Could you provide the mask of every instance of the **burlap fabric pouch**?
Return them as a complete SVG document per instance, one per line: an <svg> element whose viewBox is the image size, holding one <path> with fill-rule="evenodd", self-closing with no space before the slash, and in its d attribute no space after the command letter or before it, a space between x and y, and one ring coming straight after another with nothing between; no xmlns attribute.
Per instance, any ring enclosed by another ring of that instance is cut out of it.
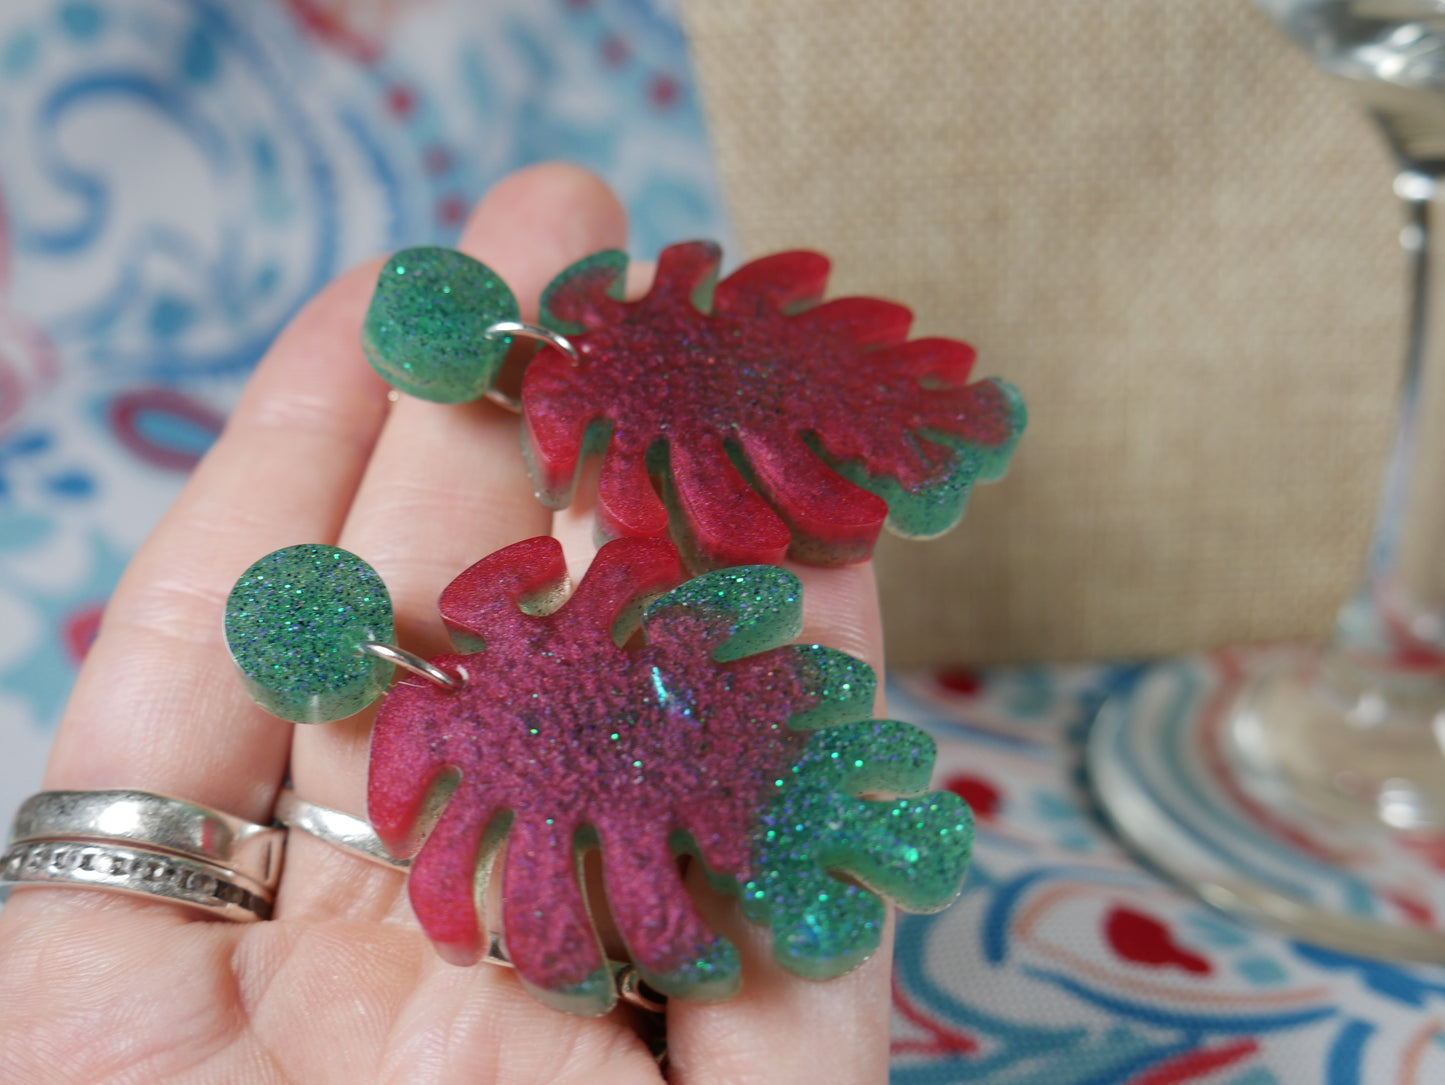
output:
<svg viewBox="0 0 1445 1085"><path fill-rule="evenodd" d="M1125 657L1324 633L1360 573L1389 435L1401 353L1405 274L1387 153L1344 86L1333 83L1243 0L688 0L683 11L740 251L729 262L784 247L815 247L834 258L833 291L898 298L916 310L915 333L966 338L980 349L979 375L1003 374L1025 391L1032 417L1009 477L977 491L961 528L934 542L886 539L879 553L891 663Z"/></svg>

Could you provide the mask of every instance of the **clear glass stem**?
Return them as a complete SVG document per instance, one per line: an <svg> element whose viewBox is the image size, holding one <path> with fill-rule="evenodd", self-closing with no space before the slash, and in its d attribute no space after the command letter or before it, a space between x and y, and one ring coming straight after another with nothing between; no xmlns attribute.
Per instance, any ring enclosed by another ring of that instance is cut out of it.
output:
<svg viewBox="0 0 1445 1085"><path fill-rule="evenodd" d="M1436 171L1407 167L1396 176L1394 187L1406 214L1401 239L1410 263L1410 294L1407 341L1394 439L1362 589L1342 611L1335 643L1356 667L1379 669L1386 680L1445 678L1445 339L1436 325L1445 299L1434 296L1445 291L1445 260L1433 230L1445 193Z"/></svg>
<svg viewBox="0 0 1445 1085"><path fill-rule="evenodd" d="M1233 717L1234 769L1261 797L1284 790L1346 821L1372 820L1389 828L1414 830L1445 827L1445 552L1445 338L1438 325L1445 294L1445 255L1432 228L1445 207L1440 171L1411 164L1396 175L1395 186L1407 219L1400 238L1409 258L1411 286L1406 354L1395 435L1365 576L1353 599L1342 608L1334 637L1308 666L1261 676L1242 695Z"/></svg>
<svg viewBox="0 0 1445 1085"><path fill-rule="evenodd" d="M1445 0L1255 0L1321 66L1347 82L1378 123L1397 158L1395 188L1407 215L1401 237L1410 263L1411 283L1407 348L1395 435L1366 568L1355 596L1341 611L1335 635L1323 644L1228 650L1161 663L1146 670L1135 686L1107 700L1090 732L1087 763L1102 810L1133 847L1212 904L1349 953L1445 963L1445 884L1438 867L1445 830L1445 325L1445 235L1438 234L1445 202Z"/></svg>

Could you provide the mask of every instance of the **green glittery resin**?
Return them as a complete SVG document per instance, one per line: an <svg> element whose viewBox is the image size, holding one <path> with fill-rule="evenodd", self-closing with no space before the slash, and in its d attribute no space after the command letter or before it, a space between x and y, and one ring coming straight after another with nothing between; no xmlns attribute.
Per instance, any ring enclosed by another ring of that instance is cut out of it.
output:
<svg viewBox="0 0 1445 1085"><path fill-rule="evenodd" d="M225 634L228 646L250 695L268 712L296 723L315 723L344 718L371 704L386 688L394 669L389 663L358 651L358 645L367 640L390 644L394 641L392 611L387 589L376 572L363 560L347 551L320 544L301 544L276 551L255 562L234 585L225 608Z"/></svg>
<svg viewBox="0 0 1445 1085"><path fill-rule="evenodd" d="M816 440L807 439L810 448L843 477L883 499L890 507L886 524L890 530L905 537L923 539L935 537L948 531L960 521L974 482L994 482L1003 476L1026 423L1026 408L1020 393L1006 382L995 381L1008 402L1011 438L998 446L988 447L966 442L951 434L935 431L922 431L919 435L952 451L952 464L943 479L935 485L915 491L906 491L893 477L870 475L858 462L831 458Z"/></svg>
<svg viewBox="0 0 1445 1085"><path fill-rule="evenodd" d="M472 401L486 394L510 347L511 335L484 335L486 329L497 322L519 320L516 298L498 275L483 264L460 252L440 247L418 247L397 252L382 269L363 326L362 345L369 362L393 387L418 398L447 404Z"/></svg>
<svg viewBox="0 0 1445 1085"><path fill-rule="evenodd" d="M936 751L930 737L910 724L884 720L839 725L816 732L787 776L775 782L779 794L764 813L753 851L754 878L740 888L745 915L772 928L774 957L788 970L811 979L831 978L859 965L878 948L886 913L878 893L910 912L936 911L948 905L960 891L973 839L972 813L960 797L948 792L917 793L927 787ZM887 801L856 798L860 793L916 795ZM857 885L831 876L832 870L850 876Z"/></svg>
<svg viewBox="0 0 1445 1085"><path fill-rule="evenodd" d="M751 848L753 878L744 884L707 872L715 888L740 895L748 918L773 930L775 957L787 970L810 979L838 976L864 962L878 947L885 918L884 896L910 912L931 912L947 906L961 889L973 843L973 814L959 795L927 791L936 753L932 738L909 723L870 719L877 679L868 664L829 647L792 646L800 684L818 697L815 706L789 719L790 729L814 731L797 762L774 785L776 792L763 809ZM731 624L729 637L713 655L720 662L742 658L789 642L801 624L801 585L793 574L772 566L750 566L707 573L658 598L648 609L648 615L677 605L724 614ZM695 844L682 837L673 841L674 850L699 855ZM860 798L863 794L903 796L894 799Z"/></svg>

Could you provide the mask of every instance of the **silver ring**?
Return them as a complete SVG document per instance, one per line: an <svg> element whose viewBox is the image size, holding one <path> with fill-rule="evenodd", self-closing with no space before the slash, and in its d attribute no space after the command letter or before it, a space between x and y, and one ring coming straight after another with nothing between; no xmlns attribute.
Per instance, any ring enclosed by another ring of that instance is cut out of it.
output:
<svg viewBox="0 0 1445 1085"><path fill-rule="evenodd" d="M299 798L290 787L282 790L277 800L274 816L282 825L308 834L352 855L402 871L409 870L410 860L393 857L382 843L370 824L363 819Z"/></svg>
<svg viewBox="0 0 1445 1085"><path fill-rule="evenodd" d="M418 655L402 648L382 642L367 640L358 645L358 650L384 660L420 676L452 692L459 690L465 685L466 678L465 671L459 675L449 672Z"/></svg>
<svg viewBox="0 0 1445 1085"><path fill-rule="evenodd" d="M555 347L568 355L574 362L578 360L579 354L574 344L565 336L542 326L518 321L498 321L488 326L482 333L489 338L503 335L524 337L536 340Z"/></svg>
<svg viewBox="0 0 1445 1085"><path fill-rule="evenodd" d="M237 921L269 920L272 912L272 893L231 870L201 860L129 844L80 840L50 839L13 843L0 857L0 884L17 888L39 885L90 887L173 902L195 908L221 918Z"/></svg>
<svg viewBox="0 0 1445 1085"><path fill-rule="evenodd" d="M289 786L281 792L276 805L275 819L288 827L304 832L355 856L398 870L408 870L409 860L395 858L388 852L367 820L299 798ZM606 963L618 995L624 1001L653 1013L665 1012L666 999L647 989L634 964L608 959ZM488 931L488 945L483 960L491 964L513 967L498 933Z"/></svg>
<svg viewBox="0 0 1445 1085"><path fill-rule="evenodd" d="M80 791L44 791L31 796L19 808L9 838L15 844L52 840L100 842L176 854L227 871L269 893L273 891L280 877L285 841L284 830L253 823L191 801L134 789L105 789Z"/></svg>

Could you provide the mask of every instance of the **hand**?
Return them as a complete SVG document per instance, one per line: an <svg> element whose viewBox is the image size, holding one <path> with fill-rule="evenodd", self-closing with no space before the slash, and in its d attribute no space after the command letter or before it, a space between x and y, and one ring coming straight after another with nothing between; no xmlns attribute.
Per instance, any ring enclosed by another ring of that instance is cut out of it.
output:
<svg viewBox="0 0 1445 1085"><path fill-rule="evenodd" d="M300 796L355 814L364 814L369 716L296 729L264 714L243 693L223 644L221 615L229 588L252 560L296 542L331 542L364 556L393 593L398 643L425 656L448 649L435 604L443 585L474 560L520 539L551 532L564 540L575 575L590 555L590 507L551 514L535 501L520 453L519 421L487 402L447 407L404 397L394 405L361 354L358 333L379 265L373 263L333 283L300 314L263 361L223 434L117 588L61 724L45 782L46 789L133 787L186 798L266 823L288 767ZM99 1082L573 1082L599 1085L662 1080L624 1010L596 1020L564 1016L531 1000L509 969L486 964L460 969L438 958L411 914L402 876L293 831L272 921L238 925L160 901L65 886L17 889L0 916L0 1080L16 1083ZM792 977L772 962L766 932L742 922L735 901L709 896L704 911L742 952L745 987L734 999L712 1005L673 1000L667 1011L669 1080L688 1083L776 1081L877 1082L887 1078L890 939L868 965L822 984ZM625 243L624 212L600 182L574 168L542 165L499 184L474 213L459 246L495 268L533 312L544 283L575 258ZM881 640L871 566L796 570L805 583L805 639L833 645L880 666Z"/></svg>

